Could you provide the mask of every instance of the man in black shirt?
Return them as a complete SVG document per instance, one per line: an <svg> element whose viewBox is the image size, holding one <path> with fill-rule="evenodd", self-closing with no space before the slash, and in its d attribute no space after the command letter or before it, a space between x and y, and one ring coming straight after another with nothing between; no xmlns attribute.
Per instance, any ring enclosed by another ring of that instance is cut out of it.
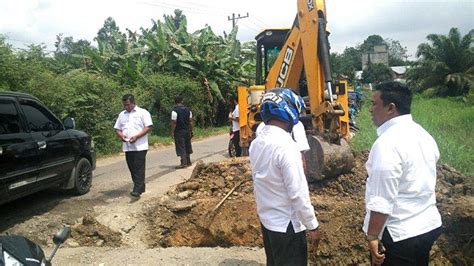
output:
<svg viewBox="0 0 474 266"><path fill-rule="evenodd" d="M191 139L193 136L192 113L187 107L183 105L183 97L178 95L175 99L175 106L172 111L171 116L172 123L171 126L171 134L174 136L176 153L181 159L181 163L175 168L179 169L187 167L191 165L190 154L194 153L192 150Z"/></svg>

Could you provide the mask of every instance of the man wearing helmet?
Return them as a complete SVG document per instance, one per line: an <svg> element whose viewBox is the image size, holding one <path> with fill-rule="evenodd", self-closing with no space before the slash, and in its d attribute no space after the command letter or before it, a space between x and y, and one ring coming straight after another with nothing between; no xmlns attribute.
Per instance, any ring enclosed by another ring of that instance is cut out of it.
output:
<svg viewBox="0 0 474 266"><path fill-rule="evenodd" d="M298 124L300 111L304 106L303 100L290 89L282 88L276 88L266 93L263 97L261 107L261 115L265 125L250 146L249 153L258 215L261 222L264 245L267 261L267 265L307 265L307 246L305 230L309 231L308 235L314 251L316 252L320 237L317 220L310 200L308 187L299 150L290 134L294 125Z"/></svg>

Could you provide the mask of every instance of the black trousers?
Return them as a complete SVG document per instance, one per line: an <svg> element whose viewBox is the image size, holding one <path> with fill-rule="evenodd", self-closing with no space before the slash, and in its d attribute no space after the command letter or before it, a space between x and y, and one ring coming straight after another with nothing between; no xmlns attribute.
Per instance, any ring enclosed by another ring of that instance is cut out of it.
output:
<svg viewBox="0 0 474 266"><path fill-rule="evenodd" d="M382 242L386 250L386 257L382 265L429 265L429 254L434 241L440 236L442 229L440 227L427 233L410 238L400 241L394 242L388 230L385 228L382 238Z"/></svg>
<svg viewBox="0 0 474 266"><path fill-rule="evenodd" d="M146 158L147 150L142 151L131 151L125 152L127 165L131 174L132 180L134 184L133 191L134 192L142 193L145 192L145 176Z"/></svg>
<svg viewBox="0 0 474 266"><path fill-rule="evenodd" d="M177 156L182 156L189 155L193 153L191 141L191 135L189 131L185 130L178 130L180 131L176 131L174 136L175 142L175 148Z"/></svg>
<svg viewBox="0 0 474 266"><path fill-rule="evenodd" d="M235 131L232 140L233 144L235 148L236 153L236 157L240 157L242 155L242 151L240 145L240 131Z"/></svg>
<svg viewBox="0 0 474 266"><path fill-rule="evenodd" d="M295 233L291 222L290 222L285 233L271 231L267 229L261 224L264 246L266 257L266 265L270 266L277 265L277 266L284 265L307 265L307 254L308 256L307 248L306 235L305 231Z"/></svg>

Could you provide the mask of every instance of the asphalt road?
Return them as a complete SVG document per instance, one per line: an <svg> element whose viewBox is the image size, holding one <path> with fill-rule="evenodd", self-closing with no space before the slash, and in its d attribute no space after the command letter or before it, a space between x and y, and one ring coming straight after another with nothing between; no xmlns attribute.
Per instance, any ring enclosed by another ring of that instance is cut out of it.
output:
<svg viewBox="0 0 474 266"><path fill-rule="evenodd" d="M238 247L224 248L197 248L185 247L157 248L149 249L142 240L146 227L140 219L140 211L147 202L163 195L174 185L180 183L190 177L193 167L182 169L174 169L180 160L176 155L173 146L152 148L147 155L146 178L147 190L138 201L130 197L129 193L132 187L132 182L123 154L99 160L94 175L93 186L88 194L75 197L67 193L48 190L7 204L0 207L0 234L11 231L43 241L50 240L52 235L64 224L75 224L78 219L89 213L93 213L96 219L102 224L113 230L123 232L122 228L127 227L129 232L122 235L123 246L115 248L105 247L80 247L72 246L70 240L61 247L53 263L59 265L119 265L123 264L146 265L262 265L265 260L263 249L259 248ZM193 142L194 154L190 157L194 163L199 160L206 162L217 161L227 158L228 135L224 134ZM43 243L42 247L47 255L51 254L52 247Z"/></svg>
<svg viewBox="0 0 474 266"><path fill-rule="evenodd" d="M94 175L93 184L91 190L88 194L76 197L64 191L47 190L0 206L0 234L11 227L29 220L30 218L50 212L56 212L68 216L68 220L72 221L99 206L105 206L115 199L128 196L132 188L132 183L126 163L124 153L116 156L98 160ZM179 164L179 157L177 157L173 146L151 148L147 154L146 171L146 183L152 186L160 185L159 192L165 192L172 185L182 181L189 176L192 168L176 170L175 166ZM227 147L229 139L227 134L224 134L192 142L194 151L191 157L194 164L198 159L206 162L222 160L227 157ZM145 193L142 197L152 196Z"/></svg>
<svg viewBox="0 0 474 266"><path fill-rule="evenodd" d="M93 192L98 192L113 184L114 190L107 189L107 194L113 193L109 196L119 196L123 194L127 194L132 188L130 175L126 163L124 154L120 155L98 161L96 170L94 172L94 179ZM151 149L147 154L146 169L146 182L153 182L163 176L176 171L175 167L181 162L175 152L174 146L167 146L165 147L159 147ZM228 158L227 153L227 149L229 138L227 134L224 134L196 141L193 141L193 149L194 153L190 156L193 163L199 160L203 160L205 162L216 161ZM91 193L92 196L97 193Z"/></svg>

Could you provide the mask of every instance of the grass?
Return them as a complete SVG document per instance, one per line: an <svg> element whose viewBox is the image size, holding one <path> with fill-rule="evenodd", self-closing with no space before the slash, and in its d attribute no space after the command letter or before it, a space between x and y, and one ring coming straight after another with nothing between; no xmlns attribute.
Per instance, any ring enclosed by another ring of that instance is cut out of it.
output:
<svg viewBox="0 0 474 266"><path fill-rule="evenodd" d="M220 127L208 127L206 128L194 127L193 134L193 140L196 140L216 135L227 133L229 130L229 126L222 126ZM170 134L169 136L161 135L155 135L151 134L153 135L149 135L149 144L150 146L157 145L172 145L174 140L173 139Z"/></svg>
<svg viewBox="0 0 474 266"><path fill-rule="evenodd" d="M440 163L445 163L455 168L467 176L474 176L474 105L471 103L466 103L460 98L424 98L417 94L412 101L412 115L414 120L425 128L433 137L436 141L441 154L440 159ZM369 149L376 138L376 129L371 120L371 116L368 109L370 106L371 92L366 92L364 96L364 103L361 111L356 121L357 125L360 129L351 141L352 148L357 151Z"/></svg>

